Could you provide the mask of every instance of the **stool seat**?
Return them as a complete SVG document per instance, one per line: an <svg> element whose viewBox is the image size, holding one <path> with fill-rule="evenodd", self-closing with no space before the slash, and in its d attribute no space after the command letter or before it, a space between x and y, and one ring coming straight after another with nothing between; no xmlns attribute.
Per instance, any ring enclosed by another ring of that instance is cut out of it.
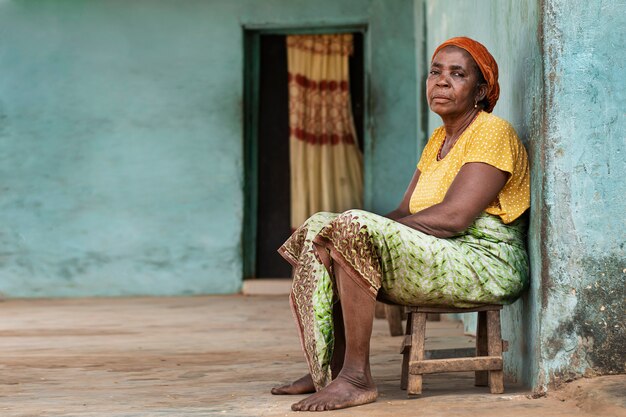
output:
<svg viewBox="0 0 626 417"><path fill-rule="evenodd" d="M444 306L427 306L405 307L408 314L407 318L406 333L401 349L403 356L401 388L406 389L409 396L418 395L422 393L422 375L430 373L475 371L475 386L489 386L491 393L504 393L503 376L503 358L502 353L507 350L507 342L502 340L500 318L501 305L485 305L480 307L470 308L459 308ZM476 349L449 349L429 351L424 350L426 323L427 314L440 313L468 313L473 312L478 312L476 345ZM452 357L464 353L474 354L470 357Z"/></svg>

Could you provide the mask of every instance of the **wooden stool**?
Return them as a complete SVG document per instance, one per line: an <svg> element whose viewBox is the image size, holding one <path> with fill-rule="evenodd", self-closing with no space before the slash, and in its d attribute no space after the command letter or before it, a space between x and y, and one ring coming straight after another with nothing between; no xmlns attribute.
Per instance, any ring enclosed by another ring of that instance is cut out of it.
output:
<svg viewBox="0 0 626 417"><path fill-rule="evenodd" d="M377 302L376 311L376 318L386 318L389 328L391 336L403 336L405 333L402 327L402 322L403 318L406 318L406 314L404 310L404 306L385 304L381 302ZM427 316L427 321L440 321L440 315L437 313L429 313Z"/></svg>
<svg viewBox="0 0 626 417"><path fill-rule="evenodd" d="M407 307L408 313L406 332L401 351L403 356L401 388L406 389L409 396L422 394L422 375L431 373L475 371L475 386L489 386L491 393L498 394L504 392L503 379L503 361L502 352L507 350L507 342L502 340L501 335L500 315L501 305L488 305L474 308L434 307ZM466 313L468 312L478 312L476 344L476 349L450 349L425 351L424 346L427 314L442 313ZM475 354L471 357L448 357L458 355L460 350L467 354ZM443 354L447 353L448 359L440 359Z"/></svg>

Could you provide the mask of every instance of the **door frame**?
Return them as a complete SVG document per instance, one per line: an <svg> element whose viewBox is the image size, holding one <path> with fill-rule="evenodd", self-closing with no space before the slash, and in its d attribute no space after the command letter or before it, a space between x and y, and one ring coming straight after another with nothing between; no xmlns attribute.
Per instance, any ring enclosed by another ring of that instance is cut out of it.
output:
<svg viewBox="0 0 626 417"><path fill-rule="evenodd" d="M242 233L242 245L243 279L256 278L256 247L258 203L258 184L256 175L258 168L258 141L260 58L260 36L267 35L320 34L331 33L361 33L363 37L363 99L364 107L363 124L363 164L364 176L363 192L365 205L369 200L369 183L367 174L370 170L372 144L370 132L372 125L370 118L369 69L369 32L367 23L359 24L333 25L309 25L298 27L274 27L250 25L242 25L244 46L243 84L244 90L244 138L243 143L244 165L244 211Z"/></svg>

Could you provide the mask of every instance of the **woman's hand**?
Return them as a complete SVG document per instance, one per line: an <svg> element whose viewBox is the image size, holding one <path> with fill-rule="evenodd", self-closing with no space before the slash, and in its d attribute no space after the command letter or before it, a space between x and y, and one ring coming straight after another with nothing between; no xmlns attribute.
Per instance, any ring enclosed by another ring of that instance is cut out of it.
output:
<svg viewBox="0 0 626 417"><path fill-rule="evenodd" d="M431 235L442 238L448 238L464 231L496 198L508 180L509 174L485 163L475 162L465 164L460 170L451 185L443 201L436 205L432 206L417 213L396 219L399 223Z"/></svg>

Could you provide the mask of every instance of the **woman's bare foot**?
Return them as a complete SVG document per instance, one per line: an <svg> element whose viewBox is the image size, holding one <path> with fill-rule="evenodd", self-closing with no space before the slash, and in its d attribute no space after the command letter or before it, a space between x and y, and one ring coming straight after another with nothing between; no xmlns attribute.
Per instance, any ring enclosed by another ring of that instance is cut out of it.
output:
<svg viewBox="0 0 626 417"><path fill-rule="evenodd" d="M370 375L347 373L342 372L327 387L297 403L293 404L291 408L294 411L323 411L340 409L374 402L377 398L377 389Z"/></svg>
<svg viewBox="0 0 626 417"><path fill-rule="evenodd" d="M310 374L308 374L290 384L285 385L272 388L271 393L275 395L295 395L311 393L315 392L315 388Z"/></svg>

